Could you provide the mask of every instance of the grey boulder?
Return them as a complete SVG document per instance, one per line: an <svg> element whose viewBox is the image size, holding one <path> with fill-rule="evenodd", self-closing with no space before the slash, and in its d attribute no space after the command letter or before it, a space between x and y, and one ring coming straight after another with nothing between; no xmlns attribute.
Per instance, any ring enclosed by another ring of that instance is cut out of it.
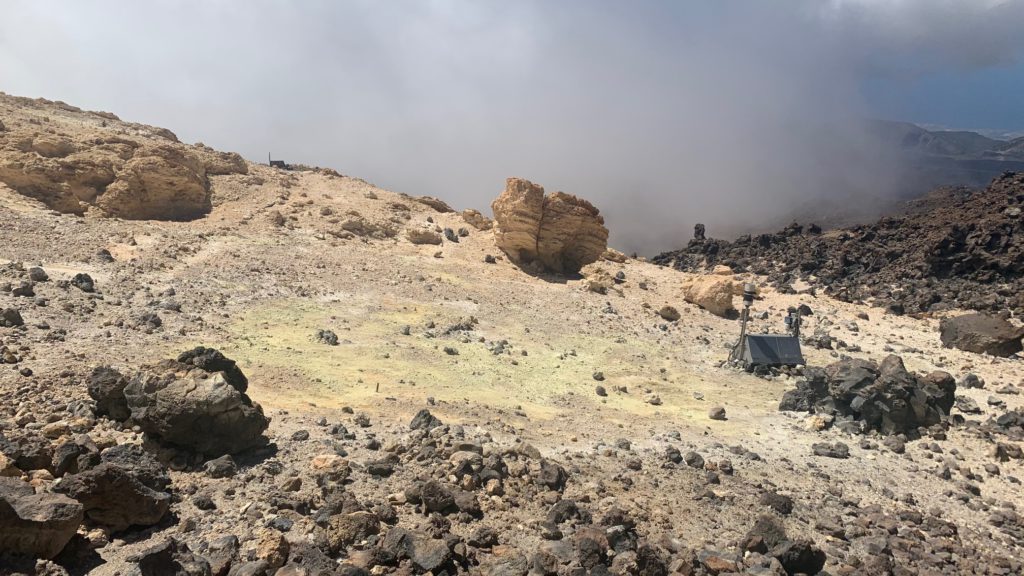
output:
<svg viewBox="0 0 1024 576"><path fill-rule="evenodd" d="M169 494L150 489L130 472L118 466L106 462L84 472L65 476L55 489L80 502L84 508L86 516L98 524L109 527L114 532L120 531L132 526L150 526L160 521L168 511L171 498Z"/></svg>
<svg viewBox="0 0 1024 576"><path fill-rule="evenodd" d="M101 366L94 369L88 379L87 387L89 396L96 401L96 413L101 416L107 416L114 420L123 421L131 415L124 396L124 389L129 381L120 372L110 366Z"/></svg>
<svg viewBox="0 0 1024 576"><path fill-rule="evenodd" d="M207 355L188 357L186 362L170 360L145 368L125 387L124 394L133 420L150 436L162 443L211 456L237 453L263 444L267 441L263 434L270 422L264 414L262 408L245 394L247 381L232 361Z"/></svg>
<svg viewBox="0 0 1024 576"><path fill-rule="evenodd" d="M57 555L74 535L83 519L83 508L81 504L63 495L46 493L36 494L31 485L19 479L0 477L0 556L13 555L49 559Z"/></svg>
<svg viewBox="0 0 1024 576"><path fill-rule="evenodd" d="M976 353L986 353L994 356L1007 357L1022 351L1022 337L1024 337L1024 328L1019 328L999 317L978 313L974 313L951 318L943 319L940 324L940 335L942 343L946 348L953 348Z"/></svg>

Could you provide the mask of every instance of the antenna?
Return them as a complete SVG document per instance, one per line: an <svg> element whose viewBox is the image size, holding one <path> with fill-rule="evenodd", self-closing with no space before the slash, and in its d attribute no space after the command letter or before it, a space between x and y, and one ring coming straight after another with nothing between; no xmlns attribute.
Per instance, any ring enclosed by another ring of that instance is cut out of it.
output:
<svg viewBox="0 0 1024 576"><path fill-rule="evenodd" d="M747 325L749 320L750 308L752 306L757 289L754 283L749 282L744 284L743 289L743 302L744 306L741 315L741 331L739 340L734 347L729 359L735 362L741 362L745 353Z"/></svg>
<svg viewBox="0 0 1024 576"><path fill-rule="evenodd" d="M788 332L794 337L799 338L800 334L800 327L802 323L800 308L796 307L790 307L788 310L788 314L784 321Z"/></svg>

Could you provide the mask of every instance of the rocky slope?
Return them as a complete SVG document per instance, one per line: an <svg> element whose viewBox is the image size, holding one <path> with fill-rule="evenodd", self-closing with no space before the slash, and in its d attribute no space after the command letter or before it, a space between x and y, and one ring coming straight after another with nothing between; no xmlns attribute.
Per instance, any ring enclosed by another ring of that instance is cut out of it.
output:
<svg viewBox="0 0 1024 576"><path fill-rule="evenodd" d="M942 348L938 328L945 311L922 317L888 315L856 302L774 288L761 275L718 273L731 284L760 283L752 331L777 330L789 306L806 306L805 329L828 345L804 350L814 369L755 375L721 366L737 333L737 323L684 300L683 288L706 277L608 253L574 277L529 275L502 256L485 218L431 200L390 192L328 170L287 171L248 163L245 173L209 177L211 211L188 222L81 216L53 211L37 198L0 185L0 573L76 574L791 574L1019 574L1024 534L1019 516L1023 429L1020 361ZM38 116L61 117L72 139L86 139L94 115L33 100L4 109L3 124L14 127ZM898 423L879 414L875 403L902 409ZM920 420L910 419L918 394L925 393Z"/></svg>
<svg viewBox="0 0 1024 576"><path fill-rule="evenodd" d="M977 192L964 189L942 190L909 204L906 215L881 219L877 223L823 232L813 224L805 227L795 224L775 234L744 236L732 242L704 238L702 234L681 250L664 253L654 258L654 262L684 270L701 270L719 264L767 276L777 288L792 289L793 282L805 281L824 293L845 301L865 301L903 313L933 312L958 308L996 312L1009 309L1020 315L1024 309L1024 174L1008 173L994 180L987 189Z"/></svg>

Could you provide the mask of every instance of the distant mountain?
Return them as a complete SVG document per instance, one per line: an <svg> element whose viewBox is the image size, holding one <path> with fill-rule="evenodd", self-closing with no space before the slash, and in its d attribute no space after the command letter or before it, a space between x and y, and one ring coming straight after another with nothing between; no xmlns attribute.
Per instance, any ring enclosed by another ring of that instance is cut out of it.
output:
<svg viewBox="0 0 1024 576"><path fill-rule="evenodd" d="M1000 150L1003 154L1010 155L1017 158L1024 158L1024 137L1020 137L1004 143Z"/></svg>
<svg viewBox="0 0 1024 576"><path fill-rule="evenodd" d="M966 160L983 160L1024 161L1024 137L1009 141L997 140L975 132L965 131L930 131L911 123L873 120L869 124L869 131L883 143L895 146L906 152L916 153L925 156L935 156Z"/></svg>
<svg viewBox="0 0 1024 576"><path fill-rule="evenodd" d="M1024 137L1007 140L995 139L973 131L953 130L928 130L912 123L869 119L866 123L866 133L872 146L896 168L890 185L875 191L862 192L859 196L827 194L796 207L781 217L763 219L759 226L745 229L744 233L766 233L781 228L790 222L815 223L825 229L840 228L871 222L881 216L903 213L908 201L917 199L938 188L965 186L977 190L984 189L996 178L1007 172L1024 172Z"/></svg>
<svg viewBox="0 0 1024 576"><path fill-rule="evenodd" d="M1008 141L994 139L975 132L946 130L928 130L911 123L873 120L868 122L868 132L877 139L879 146L901 156L904 169L899 187L901 199L911 199L939 186L968 186L974 188L984 188L994 178L1007 171L1024 171L1024 137Z"/></svg>

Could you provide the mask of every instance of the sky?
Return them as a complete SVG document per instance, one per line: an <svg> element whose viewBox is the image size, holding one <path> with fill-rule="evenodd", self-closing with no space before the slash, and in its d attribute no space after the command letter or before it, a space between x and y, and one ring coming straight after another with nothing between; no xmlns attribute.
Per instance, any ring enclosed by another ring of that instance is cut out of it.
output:
<svg viewBox="0 0 1024 576"><path fill-rule="evenodd" d="M864 133L864 118L883 118L956 128L1024 132L1024 0L634 0L627 2L604 0L350 0L346 1L196 0L4 0L0 31L0 91L52 99L171 129L185 142L200 142L264 162L268 153L290 162L330 167L398 192L441 197L456 207L486 210L511 175L590 199L606 217L614 247L651 254L686 242L699 221L715 237L752 230L828 197L847 199L851 210L898 190L900 160L879 150Z"/></svg>

